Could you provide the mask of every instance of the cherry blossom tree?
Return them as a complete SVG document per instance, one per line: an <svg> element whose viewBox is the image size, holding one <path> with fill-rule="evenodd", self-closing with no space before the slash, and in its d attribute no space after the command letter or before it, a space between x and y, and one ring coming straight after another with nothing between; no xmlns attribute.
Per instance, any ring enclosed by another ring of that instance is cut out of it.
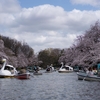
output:
<svg viewBox="0 0 100 100"><path fill-rule="evenodd" d="M84 35L78 36L75 43L77 44L73 44L73 46L69 48L64 50L64 51L59 59L59 62L63 62L69 65L74 66L80 66L85 67L96 66L99 62L100 64L100 24L98 20L94 25L91 25L90 29L85 32Z"/></svg>

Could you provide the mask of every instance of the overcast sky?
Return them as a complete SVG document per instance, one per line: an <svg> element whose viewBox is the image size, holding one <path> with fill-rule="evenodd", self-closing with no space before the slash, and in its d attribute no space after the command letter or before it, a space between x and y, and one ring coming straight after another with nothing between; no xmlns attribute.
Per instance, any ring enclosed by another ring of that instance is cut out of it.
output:
<svg viewBox="0 0 100 100"><path fill-rule="evenodd" d="M0 33L1 35L6 36L17 39L19 41L25 42L34 49L35 52L46 49L47 48L62 48L60 49L71 47L74 42L77 36L86 33L84 32L90 28L90 25L94 25L94 23L98 20L100 20L100 0L0 0Z"/></svg>

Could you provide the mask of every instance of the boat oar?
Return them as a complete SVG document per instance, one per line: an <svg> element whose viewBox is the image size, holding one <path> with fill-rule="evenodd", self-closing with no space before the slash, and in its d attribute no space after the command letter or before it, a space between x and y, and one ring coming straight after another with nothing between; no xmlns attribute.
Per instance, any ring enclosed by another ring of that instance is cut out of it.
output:
<svg viewBox="0 0 100 100"><path fill-rule="evenodd" d="M83 79L83 82L86 78L85 76Z"/></svg>
<svg viewBox="0 0 100 100"><path fill-rule="evenodd" d="M35 77L34 76L30 74L31 77Z"/></svg>

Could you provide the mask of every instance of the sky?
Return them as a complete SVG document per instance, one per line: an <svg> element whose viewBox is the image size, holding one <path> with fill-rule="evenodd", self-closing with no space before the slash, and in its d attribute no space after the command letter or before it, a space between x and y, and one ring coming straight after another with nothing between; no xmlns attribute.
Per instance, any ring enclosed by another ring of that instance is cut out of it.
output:
<svg viewBox="0 0 100 100"><path fill-rule="evenodd" d="M93 26L96 21L100 20L100 0L0 0L0 34L17 40L23 42L27 43L29 46L33 48L36 53L42 50L49 48L58 48L62 49L71 47L74 44L77 37L77 36L84 35L85 31L90 29L90 27L92 24Z"/></svg>

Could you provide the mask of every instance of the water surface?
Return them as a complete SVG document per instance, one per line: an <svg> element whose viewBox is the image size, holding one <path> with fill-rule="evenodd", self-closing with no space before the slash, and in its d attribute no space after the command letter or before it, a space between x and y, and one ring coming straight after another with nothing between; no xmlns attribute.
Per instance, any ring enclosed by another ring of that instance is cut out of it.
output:
<svg viewBox="0 0 100 100"><path fill-rule="evenodd" d="M77 76L75 72L71 73L59 73L56 71L57 72L49 73L43 73L43 75L35 76L35 75L30 78L29 80L25 80L11 79L0 79L0 100L100 100L100 82L93 82L85 81L81 81L77 79Z"/></svg>

